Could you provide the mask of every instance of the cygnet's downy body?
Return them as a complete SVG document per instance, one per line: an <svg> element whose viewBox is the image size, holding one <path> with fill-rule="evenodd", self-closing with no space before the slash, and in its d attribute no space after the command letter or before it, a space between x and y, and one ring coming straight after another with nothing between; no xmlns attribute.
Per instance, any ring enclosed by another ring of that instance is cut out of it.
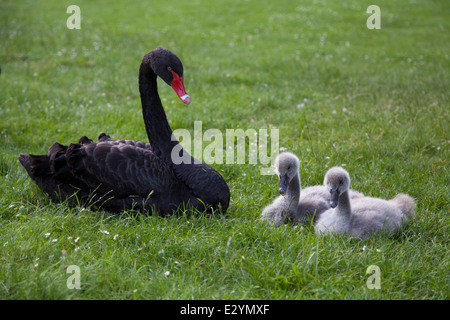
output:
<svg viewBox="0 0 450 320"><path fill-rule="evenodd" d="M329 193L330 204L331 208L322 213L316 222L315 229L318 234L336 234L345 233L360 238L364 238L370 234L379 233L391 234L401 228L405 222L409 221L414 214L416 205L413 198L405 194L399 194L391 200L369 197L362 197L350 199L349 194L350 178L348 172L340 167L333 167L325 174L324 184Z"/></svg>

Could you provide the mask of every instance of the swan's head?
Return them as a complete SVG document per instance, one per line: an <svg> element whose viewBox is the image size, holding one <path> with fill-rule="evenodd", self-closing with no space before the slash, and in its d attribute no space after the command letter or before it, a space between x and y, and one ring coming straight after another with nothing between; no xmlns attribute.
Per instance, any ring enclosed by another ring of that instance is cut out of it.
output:
<svg viewBox="0 0 450 320"><path fill-rule="evenodd" d="M284 152L277 157L275 161L275 171L280 179L279 192L282 196L287 192L287 187L292 179L297 175L299 171L300 165L299 159L293 154L288 152Z"/></svg>
<svg viewBox="0 0 450 320"><path fill-rule="evenodd" d="M324 180L324 185L329 191L331 195L331 200L330 204L332 208L336 207L338 203L339 195L349 190L351 180L347 171L341 167L334 167L329 169L326 174Z"/></svg>
<svg viewBox="0 0 450 320"><path fill-rule="evenodd" d="M149 58L150 66L156 74L165 81L168 85L172 87L178 96L185 104L189 104L191 100L189 96L186 92L184 87L183 76L183 66L179 58L175 54L168 50L163 48L158 48L148 53Z"/></svg>

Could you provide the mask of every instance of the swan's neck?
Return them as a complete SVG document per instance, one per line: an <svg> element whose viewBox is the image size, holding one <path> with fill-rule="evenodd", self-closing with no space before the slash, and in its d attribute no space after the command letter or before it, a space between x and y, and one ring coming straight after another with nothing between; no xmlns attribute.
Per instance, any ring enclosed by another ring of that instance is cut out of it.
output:
<svg viewBox="0 0 450 320"><path fill-rule="evenodd" d="M142 63L140 68L139 77L139 87L141 99L143 115L147 135L155 153L156 154L161 157L170 157L171 151L175 145L179 143L177 140L172 141L172 131L169 124L157 90L157 77L155 73L148 64Z"/></svg>
<svg viewBox="0 0 450 320"><path fill-rule="evenodd" d="M290 203L298 203L299 201L301 189L300 184L300 178L298 174L289 182L289 184L287 188L286 197Z"/></svg>
<svg viewBox="0 0 450 320"><path fill-rule="evenodd" d="M351 206L349 194L349 190L345 191L339 195L338 206L336 207L336 211L339 216L344 219L350 219L351 215Z"/></svg>

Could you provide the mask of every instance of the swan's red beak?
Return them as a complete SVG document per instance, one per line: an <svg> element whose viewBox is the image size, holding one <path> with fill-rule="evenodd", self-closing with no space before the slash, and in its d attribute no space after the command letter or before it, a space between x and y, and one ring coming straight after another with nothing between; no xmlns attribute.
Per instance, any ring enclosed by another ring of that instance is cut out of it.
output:
<svg viewBox="0 0 450 320"><path fill-rule="evenodd" d="M172 81L171 86L174 90L183 103L188 104L191 102L190 96L186 93L184 86L183 79L183 77L180 78L178 74L173 71L172 72L173 76L173 80Z"/></svg>

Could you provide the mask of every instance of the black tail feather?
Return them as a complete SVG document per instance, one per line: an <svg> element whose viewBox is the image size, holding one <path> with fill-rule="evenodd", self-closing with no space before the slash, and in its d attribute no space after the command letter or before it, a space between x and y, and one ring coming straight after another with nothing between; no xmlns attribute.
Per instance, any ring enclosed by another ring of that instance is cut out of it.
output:
<svg viewBox="0 0 450 320"><path fill-rule="evenodd" d="M53 176L50 166L50 160L48 155L41 155L19 154L19 160L26 170L28 174L37 185L53 199L57 196L57 192L58 188Z"/></svg>

